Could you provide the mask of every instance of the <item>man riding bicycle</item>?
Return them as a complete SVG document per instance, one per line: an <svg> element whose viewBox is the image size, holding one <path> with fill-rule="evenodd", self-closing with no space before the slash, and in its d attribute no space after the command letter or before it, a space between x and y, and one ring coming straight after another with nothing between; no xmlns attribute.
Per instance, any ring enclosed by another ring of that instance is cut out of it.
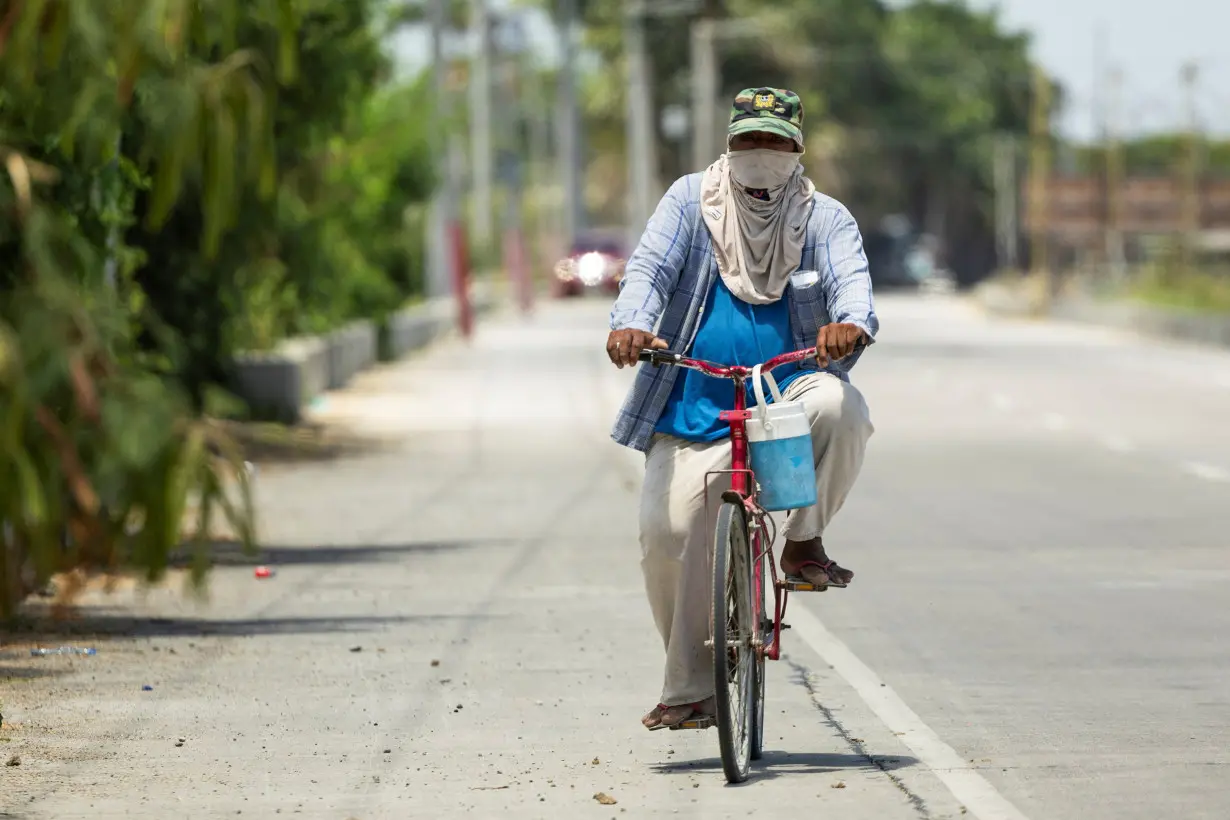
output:
<svg viewBox="0 0 1230 820"><path fill-rule="evenodd" d="M821 536L856 480L873 427L862 395L849 382L847 373L879 330L859 227L844 205L818 192L803 172L802 105L797 95L785 89L755 88L737 94L728 127L728 151L705 171L679 178L662 199L628 262L612 314L606 352L617 367L634 366L643 349L667 349L710 361L750 366L789 351L816 346L817 358L777 371L784 400L802 402L810 421L817 480L817 504L788 515L781 561L782 572L822 588L848 585L854 574L829 558ZM729 429L718 413L733 408L730 385L692 370L644 367L639 372L611 434L618 443L647 453L640 511L642 567L652 612L665 644L667 658L661 702L642 719L649 729L667 728L713 710L713 682L709 649L710 547L705 507L720 500L720 486L705 492L705 474L730 467Z"/></svg>

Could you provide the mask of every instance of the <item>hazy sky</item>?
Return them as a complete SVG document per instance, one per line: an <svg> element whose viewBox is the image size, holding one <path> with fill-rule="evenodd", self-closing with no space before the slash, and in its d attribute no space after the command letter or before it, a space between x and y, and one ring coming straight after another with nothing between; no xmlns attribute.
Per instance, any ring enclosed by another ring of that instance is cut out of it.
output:
<svg viewBox="0 0 1230 820"><path fill-rule="evenodd" d="M1118 68L1122 73L1121 127L1130 133L1177 129L1185 122L1185 105L1180 86L1180 70L1189 60L1200 67L1195 100L1200 119L1208 130L1224 135L1230 134L1230 0L965 0L972 8L1001 8L1003 22L1010 28L1029 30L1034 34L1034 54L1052 74L1060 79L1069 94L1069 105L1061 127L1067 134L1084 139L1094 133L1096 44L1100 28L1103 40L1102 58L1105 68ZM419 32L408 32L394 45L404 65L425 66L427 40ZM540 21L529 33L537 48L553 53L551 30ZM508 0L492 0L495 7L504 7Z"/></svg>
<svg viewBox="0 0 1230 820"><path fill-rule="evenodd" d="M1195 62L1200 70L1196 93L1197 110L1206 127L1223 134L1230 133L1230 0L967 0L972 8L1001 8L1003 21L1013 28L1031 30L1035 36L1034 54L1043 65L1063 82L1072 99L1063 130L1085 138L1093 131L1096 45L1099 26L1104 33L1103 59L1107 67L1116 67L1123 72L1122 105L1124 128L1129 131L1171 130L1184 122L1186 114L1180 83L1180 71L1185 62Z"/></svg>

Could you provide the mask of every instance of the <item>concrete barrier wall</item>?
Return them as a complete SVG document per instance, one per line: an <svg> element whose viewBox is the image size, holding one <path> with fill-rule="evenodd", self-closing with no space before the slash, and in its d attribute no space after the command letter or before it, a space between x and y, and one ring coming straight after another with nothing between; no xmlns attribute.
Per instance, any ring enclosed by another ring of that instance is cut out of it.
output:
<svg viewBox="0 0 1230 820"><path fill-rule="evenodd" d="M377 356L377 327L372 321L356 321L328 335L330 366L328 389L341 389L358 373L375 363Z"/></svg>
<svg viewBox="0 0 1230 820"><path fill-rule="evenodd" d="M283 341L273 351L240 353L235 362L235 392L246 401L254 416L290 423L298 420L301 407L329 387L331 367L331 350L328 341L319 337L300 337Z"/></svg>
<svg viewBox="0 0 1230 820"><path fill-rule="evenodd" d="M1197 313L1134 303L1102 302L1084 299L1071 299L1057 303L1051 315L1067 320L1112 327L1180 340L1222 346L1230 346L1230 316Z"/></svg>
<svg viewBox="0 0 1230 820"><path fill-rule="evenodd" d="M452 300L436 300L425 304L401 311L390 317L387 326L388 341L387 355L394 359L400 358L412 351L428 345L434 340L452 330L455 324L452 307Z"/></svg>
<svg viewBox="0 0 1230 820"><path fill-rule="evenodd" d="M379 359L381 329L372 321L355 321L323 337L300 337L283 341L273 351L240 353L234 363L236 394L247 403L254 417L292 423L299 421L304 407L325 391L343 388L359 373L373 366ZM390 316L383 331L385 338L383 354L388 358L398 359L454 332L457 325L456 301L451 298L439 298L402 310ZM471 295L475 315L487 314L499 306L501 289L481 281L473 286Z"/></svg>
<svg viewBox="0 0 1230 820"><path fill-rule="evenodd" d="M1122 300L1101 300L1086 296L1073 295L1058 298L1045 314L1051 318L1112 328L1185 341L1230 347L1230 316L1199 313ZM1001 284L990 284L979 290L978 299L987 310L1001 315L1024 316L1033 313L1031 298L1027 293Z"/></svg>

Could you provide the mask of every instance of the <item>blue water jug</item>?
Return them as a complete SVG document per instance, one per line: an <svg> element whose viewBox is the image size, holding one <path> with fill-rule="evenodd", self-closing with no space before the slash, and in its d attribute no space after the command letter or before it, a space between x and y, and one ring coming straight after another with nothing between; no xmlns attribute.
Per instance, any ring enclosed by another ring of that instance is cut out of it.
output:
<svg viewBox="0 0 1230 820"><path fill-rule="evenodd" d="M816 477L810 423L801 402L785 402L771 373L761 373L761 365L756 365L752 375L757 405L747 426L751 466L760 487L759 503L767 511L780 511L804 508L814 505L817 500ZM772 405L766 402L761 379L768 383L774 399Z"/></svg>

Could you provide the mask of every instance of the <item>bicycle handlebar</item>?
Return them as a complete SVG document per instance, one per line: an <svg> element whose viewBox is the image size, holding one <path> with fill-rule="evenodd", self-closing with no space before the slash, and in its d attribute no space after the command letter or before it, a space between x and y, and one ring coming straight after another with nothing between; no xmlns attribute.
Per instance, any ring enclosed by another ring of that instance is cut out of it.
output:
<svg viewBox="0 0 1230 820"><path fill-rule="evenodd" d="M639 361L648 363L654 366L669 365L681 366L701 371L714 376L750 375L752 367L738 365L730 366L686 357L680 352L645 349L638 354ZM816 357L816 348L813 347L779 355L762 364L762 371L768 372L782 366ZM866 347L866 341L861 338L850 355L853 355Z"/></svg>

